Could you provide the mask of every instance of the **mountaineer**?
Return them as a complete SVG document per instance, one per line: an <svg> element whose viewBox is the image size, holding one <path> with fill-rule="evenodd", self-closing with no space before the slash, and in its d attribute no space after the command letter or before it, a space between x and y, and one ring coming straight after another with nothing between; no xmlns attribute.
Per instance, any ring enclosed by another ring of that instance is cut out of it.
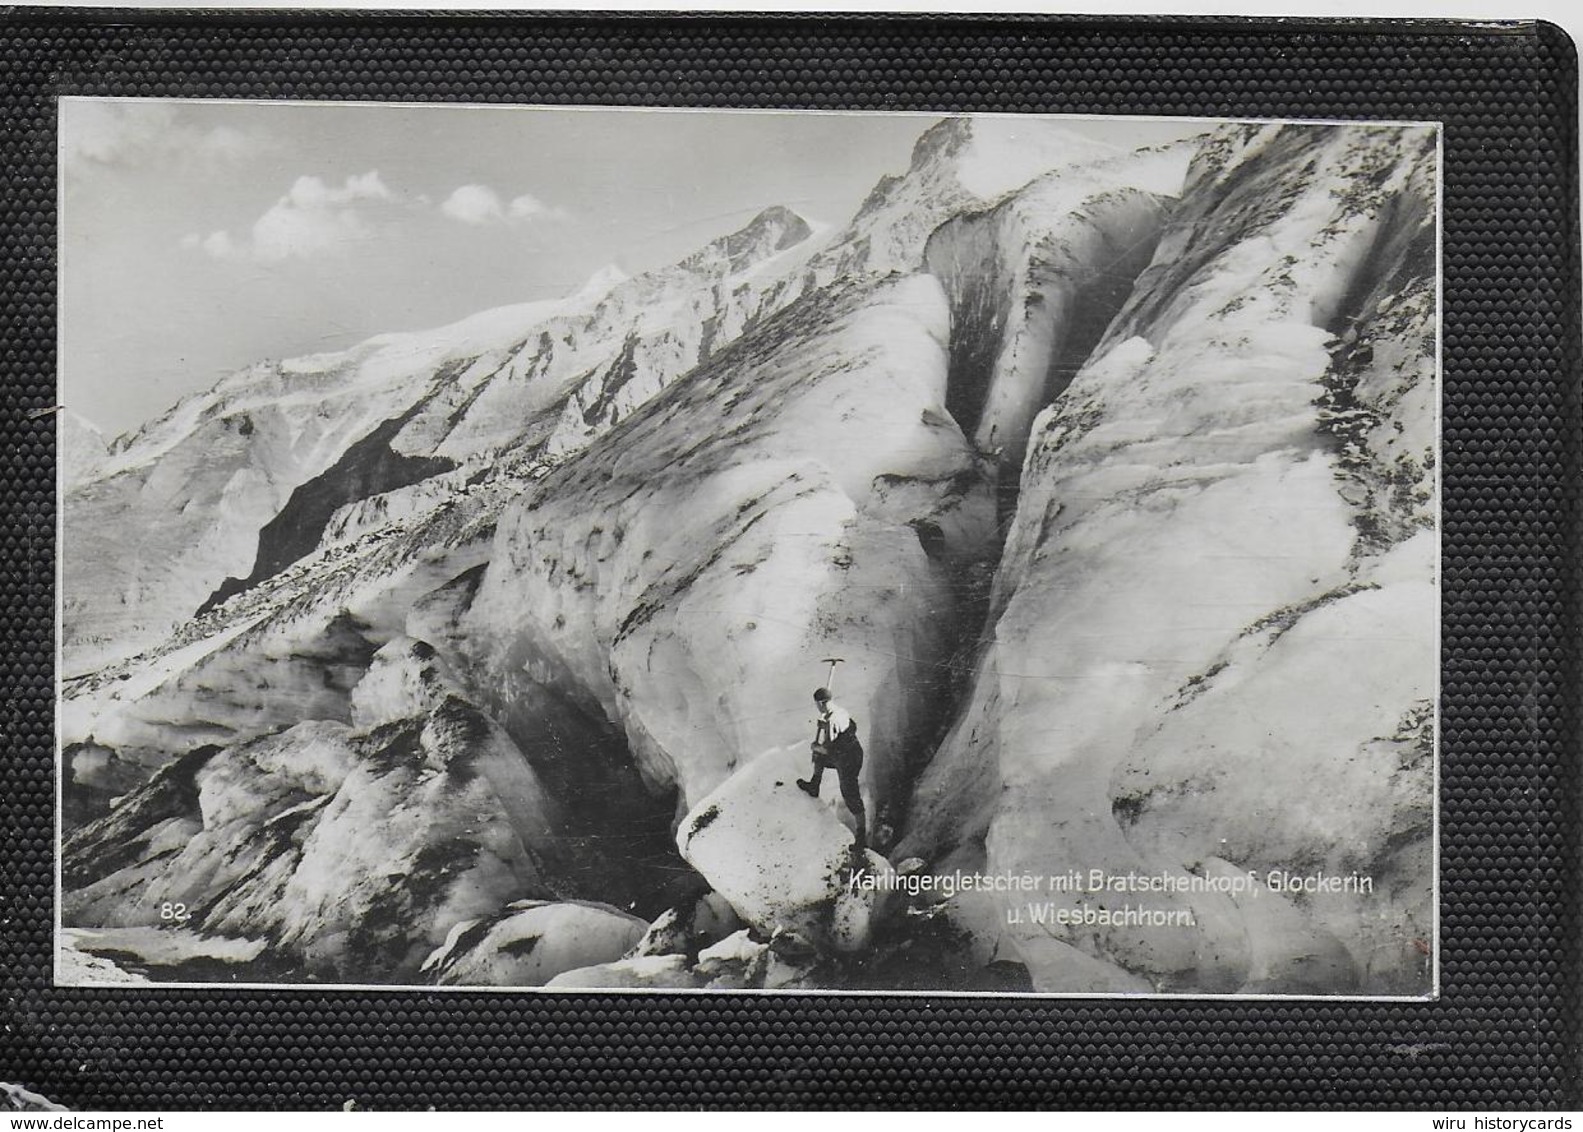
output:
<svg viewBox="0 0 1583 1132"><path fill-rule="evenodd" d="M847 712L834 702L828 687L820 687L813 693L820 715L811 749L815 768L811 780L797 780L797 786L810 796L819 797L824 769L831 768L837 772L844 802L856 820L856 843L858 849L866 849L866 811L860 788L860 775L863 759L863 749L857 737L857 724Z"/></svg>

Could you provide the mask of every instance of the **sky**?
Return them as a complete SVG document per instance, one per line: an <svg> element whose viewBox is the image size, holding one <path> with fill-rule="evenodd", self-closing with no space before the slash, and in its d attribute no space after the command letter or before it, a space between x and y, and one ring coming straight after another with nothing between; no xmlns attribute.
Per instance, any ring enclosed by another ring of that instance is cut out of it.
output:
<svg viewBox="0 0 1583 1132"><path fill-rule="evenodd" d="M632 274L673 262L774 204L790 207L815 224L844 224L882 175L905 171L915 139L938 118L918 115L720 112L280 102L71 99L61 100L61 401L108 436L135 429L182 398L251 363L344 348L375 334L440 326L488 308L566 295L608 264ZM1183 134L1178 124L1131 123L1127 131L1141 145ZM1076 129L1115 141L1117 120L1071 121Z"/></svg>

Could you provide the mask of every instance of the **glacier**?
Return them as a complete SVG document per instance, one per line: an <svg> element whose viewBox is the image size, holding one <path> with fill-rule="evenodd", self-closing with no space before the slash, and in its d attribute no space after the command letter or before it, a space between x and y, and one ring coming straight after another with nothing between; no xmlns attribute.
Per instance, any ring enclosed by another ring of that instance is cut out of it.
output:
<svg viewBox="0 0 1583 1132"><path fill-rule="evenodd" d="M1139 150L1092 141L1050 119L949 119L922 134L906 171L880 182L845 226L819 228L779 204L675 264L630 277L606 268L564 299L503 307L433 331L386 334L339 353L257 362L112 443L62 413L62 970L86 983L167 980L694 989L920 989L1062 993L1425 994L1432 990L1438 587L1436 141L1431 128L1381 125L1212 124L1191 140ZM1187 926L1034 922L994 891L895 891L896 877L1092 874L1162 878L1147 902ZM856 851L840 800L798 793L821 657L841 656L836 695L862 724L874 846ZM1371 892L1300 894L1209 883L1282 871L1368 875Z"/></svg>

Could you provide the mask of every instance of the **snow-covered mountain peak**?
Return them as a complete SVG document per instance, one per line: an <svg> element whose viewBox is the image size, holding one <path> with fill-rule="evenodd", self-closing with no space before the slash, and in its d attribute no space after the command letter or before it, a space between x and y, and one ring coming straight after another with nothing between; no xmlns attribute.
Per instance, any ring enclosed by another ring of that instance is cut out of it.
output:
<svg viewBox="0 0 1583 1132"><path fill-rule="evenodd" d="M375 336L352 348L356 352L373 346L396 354L467 352L475 354L484 349L505 347L521 337L526 331L580 299L581 293L564 299L545 300L507 305L482 311L441 327L421 331L388 333Z"/></svg>
<svg viewBox="0 0 1583 1132"><path fill-rule="evenodd" d="M583 285L574 293L573 298L582 301L594 301L602 298L618 285L627 281L631 276L615 264L607 264L594 271Z"/></svg>
<svg viewBox="0 0 1583 1132"><path fill-rule="evenodd" d="M1009 117L976 119L948 118L927 131L914 146L910 173L934 177L948 177L971 194L985 200L996 198L1050 172L1122 156L1128 150L1087 136L1055 119Z"/></svg>
<svg viewBox="0 0 1583 1132"><path fill-rule="evenodd" d="M971 142L973 135L973 123L969 118L951 117L943 120L920 135L912 150L910 165L911 170L920 170L931 164L951 159Z"/></svg>
<svg viewBox="0 0 1583 1132"><path fill-rule="evenodd" d="M786 250L807 239L814 232L807 221L793 211L783 206L773 206L763 210L741 229L712 241L697 252L683 260L681 266L689 270L705 270L723 264L728 274L734 274L762 260Z"/></svg>
<svg viewBox="0 0 1583 1132"><path fill-rule="evenodd" d="M58 439L60 459L64 481L68 488L83 479L90 477L110 455L106 437L95 425L67 408L61 408L58 414L59 428Z"/></svg>

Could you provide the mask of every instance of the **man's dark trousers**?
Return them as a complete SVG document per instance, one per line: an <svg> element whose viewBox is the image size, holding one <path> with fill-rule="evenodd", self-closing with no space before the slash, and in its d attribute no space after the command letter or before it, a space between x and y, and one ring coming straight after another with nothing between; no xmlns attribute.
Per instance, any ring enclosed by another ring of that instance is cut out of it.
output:
<svg viewBox="0 0 1583 1132"><path fill-rule="evenodd" d="M814 749L814 768L810 793L817 797L825 768L837 771L843 801L857 820L859 843L866 840L866 811L860 788L860 773L863 761L863 748L854 738L827 746L821 745Z"/></svg>

